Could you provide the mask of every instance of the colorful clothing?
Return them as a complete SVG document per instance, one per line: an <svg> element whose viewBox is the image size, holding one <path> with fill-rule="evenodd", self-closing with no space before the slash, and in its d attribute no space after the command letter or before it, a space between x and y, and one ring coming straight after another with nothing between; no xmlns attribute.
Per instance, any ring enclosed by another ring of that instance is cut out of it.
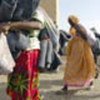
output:
<svg viewBox="0 0 100 100"><path fill-rule="evenodd" d="M27 51L22 52L18 59L16 61L16 66L13 73L10 74L8 78L8 85L7 92L10 97L11 95L12 100L40 100L40 94L38 88L38 79L39 81L38 76L38 60L40 51L38 48L37 50L33 50Z"/></svg>
<svg viewBox="0 0 100 100"><path fill-rule="evenodd" d="M38 39L38 36L40 32L40 30L32 30L28 36L29 36L30 42L30 43L27 49L21 53L19 57L16 60L16 65L14 70L13 73L10 74L8 78L8 86L7 91L8 95L13 99L11 100L40 100L40 94L38 88L39 79L38 78L38 63L40 52L40 43Z"/></svg>
<svg viewBox="0 0 100 100"><path fill-rule="evenodd" d="M64 80L64 84L68 86L69 87L85 87L89 86L92 81L93 81L95 74L95 64L91 48L90 47L90 46L85 40L78 36L76 36L71 40L69 41L67 49L67 61L65 69Z"/></svg>

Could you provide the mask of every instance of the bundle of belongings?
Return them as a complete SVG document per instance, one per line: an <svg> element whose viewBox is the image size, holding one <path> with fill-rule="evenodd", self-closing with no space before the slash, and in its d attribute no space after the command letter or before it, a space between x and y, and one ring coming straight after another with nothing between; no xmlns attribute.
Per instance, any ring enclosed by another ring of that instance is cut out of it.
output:
<svg viewBox="0 0 100 100"><path fill-rule="evenodd" d="M0 41L2 45L1 47L6 49L5 50L1 49L3 53L1 54L0 52L0 74L7 74L13 71L13 67L12 66L16 66L15 65L14 61L10 53L12 53L12 54L15 60L17 56L20 51L26 49L29 43L29 39L28 39L27 35L29 32L25 30L15 30L13 31L9 31L9 34L7 36L7 40L6 42L6 37L3 33L1 34L0 35ZM0 0L0 23L16 22L17 21L31 21L32 16L39 4L40 0ZM9 57L3 56L5 57L1 58L3 55L4 54L6 55L8 52ZM9 66L5 63L3 62L7 62L8 60L9 62ZM3 44L7 44L6 45L4 48ZM8 44L9 46L9 47L7 46ZM10 46L10 51L9 49ZM2 59L4 60L1 60ZM11 67L10 65L11 64Z"/></svg>
<svg viewBox="0 0 100 100"><path fill-rule="evenodd" d="M0 0L0 22L16 21L23 20L27 20L31 19L32 15L32 14L36 9L38 5L40 0Z"/></svg>

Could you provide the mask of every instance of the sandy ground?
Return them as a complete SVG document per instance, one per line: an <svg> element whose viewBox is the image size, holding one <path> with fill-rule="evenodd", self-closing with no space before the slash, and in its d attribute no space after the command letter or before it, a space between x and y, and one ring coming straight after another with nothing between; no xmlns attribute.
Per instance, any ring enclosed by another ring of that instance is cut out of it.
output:
<svg viewBox="0 0 100 100"><path fill-rule="evenodd" d="M60 69L60 71L56 73L48 73L40 74L40 89L41 93L44 98L43 100L100 100L100 74L98 78L98 80L97 78L94 82L94 88L90 90L81 90L75 91L77 90L72 91L71 89L67 92L69 93L63 93L58 91L62 88L63 84L63 66L61 66ZM7 76L0 76L0 100L10 100L9 96L8 98L5 91L7 83Z"/></svg>
<svg viewBox="0 0 100 100"><path fill-rule="evenodd" d="M80 91L73 90L75 91L69 90L69 92L67 93L63 93L58 91L62 88L63 82L62 80L63 76L63 72L61 71L62 72L54 73L50 73L40 74L40 89L42 96L43 94L44 100L100 100L100 76L99 78L95 80L94 87L93 89L89 90L78 90ZM10 100L9 97L8 98L5 92L6 84L6 76L0 76L0 80L2 80L2 82L0 82L0 100Z"/></svg>

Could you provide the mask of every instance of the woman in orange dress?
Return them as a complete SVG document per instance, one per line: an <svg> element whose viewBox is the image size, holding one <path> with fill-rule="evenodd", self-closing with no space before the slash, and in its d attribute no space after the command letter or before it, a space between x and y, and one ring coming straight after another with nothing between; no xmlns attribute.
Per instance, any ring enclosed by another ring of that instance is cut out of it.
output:
<svg viewBox="0 0 100 100"><path fill-rule="evenodd" d="M87 41L87 38L85 34L86 32L85 28L81 25L79 24L79 20L78 18L74 16L70 16L68 20L70 25L71 25L70 31L70 35L71 33L73 37L69 42L67 48L67 53L66 62L67 60L66 64L64 76L64 85L63 90L67 90L69 87L74 88L86 88L92 85L94 79L95 73L95 64L93 55L90 45Z"/></svg>

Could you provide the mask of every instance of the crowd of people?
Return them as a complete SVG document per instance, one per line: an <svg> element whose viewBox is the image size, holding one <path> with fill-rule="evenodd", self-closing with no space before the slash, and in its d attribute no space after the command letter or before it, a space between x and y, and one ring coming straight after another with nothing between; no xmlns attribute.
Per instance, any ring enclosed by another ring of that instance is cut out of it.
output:
<svg viewBox="0 0 100 100"><path fill-rule="evenodd" d="M15 62L15 66L13 72L11 72L8 76L7 90L6 90L8 95L10 96L12 100L41 100L41 96L39 90L39 73L44 72L51 71L49 72L55 71L58 69L60 64L62 64L61 58L62 54L66 56L66 63L64 73L64 82L63 87L61 91L65 92L68 91L69 87L74 88L74 87L78 89L81 88L89 88L94 85L93 84L96 74L96 64L95 62L92 48L98 43L98 41L88 35L88 32L86 28L82 25L77 17L72 15L68 17L68 23L70 24L70 28L68 34L62 30L59 31L55 24L44 10L45 9L39 8L41 7L35 8L38 6L39 0L38 1L38 3L33 0L35 5L31 5L35 7L30 14L24 12L21 16L20 14L22 14L17 12L22 10L20 9L13 8L17 10L14 12L10 14L14 16L10 19L7 19L7 17L0 17L0 21L2 22L0 26L0 32L2 32L6 35L9 47L12 55ZM0 1L1 5L3 5L7 6L7 2L9 4L10 1L5 0L1 2ZM66 42L68 42L68 44L66 48L66 54L64 51ZM13 5L16 0L12 2ZM4 10L7 12L8 8ZM17 13L19 14L17 17L16 14ZM94 41L91 42L90 39ZM2 11L1 7L0 11ZM6 16L8 16L7 13Z"/></svg>

